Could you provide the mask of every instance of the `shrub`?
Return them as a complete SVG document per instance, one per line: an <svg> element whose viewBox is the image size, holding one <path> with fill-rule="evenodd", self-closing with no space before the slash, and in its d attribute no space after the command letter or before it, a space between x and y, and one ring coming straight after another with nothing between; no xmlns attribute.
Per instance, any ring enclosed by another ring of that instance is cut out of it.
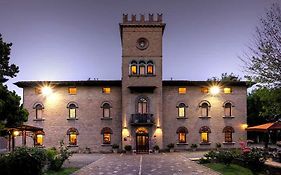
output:
<svg viewBox="0 0 281 175"><path fill-rule="evenodd" d="M119 145L117 144L113 144L112 147L114 149L118 149L119 147Z"/></svg>
<svg viewBox="0 0 281 175"><path fill-rule="evenodd" d="M191 144L191 148L197 148L199 146L196 144Z"/></svg>
<svg viewBox="0 0 281 175"><path fill-rule="evenodd" d="M216 143L216 148L221 148L222 144L221 146L221 143Z"/></svg>
<svg viewBox="0 0 281 175"><path fill-rule="evenodd" d="M157 145L156 145L152 148L155 150L160 150L160 147Z"/></svg>
<svg viewBox="0 0 281 175"><path fill-rule="evenodd" d="M199 159L199 164L204 164L211 163L211 160L205 157L203 157Z"/></svg>
<svg viewBox="0 0 281 175"><path fill-rule="evenodd" d="M0 166L0 174L11 175L19 174L24 175L38 175L42 174L42 170L45 165L46 165L46 161L47 159L45 150L40 148L34 148L20 147L18 148L17 148L12 152L6 155L2 156L1 155Z"/></svg>
<svg viewBox="0 0 281 175"><path fill-rule="evenodd" d="M218 155L217 153L217 158L220 163L224 163L225 165L229 165L234 159L235 158L233 152L231 151L219 151Z"/></svg>
<svg viewBox="0 0 281 175"><path fill-rule="evenodd" d="M218 156L218 152L213 151L209 151L208 153L203 156L205 157L209 160L211 161L209 162L216 162Z"/></svg>
<svg viewBox="0 0 281 175"><path fill-rule="evenodd" d="M131 151L132 150L132 146L130 145L125 145L124 149L127 151Z"/></svg>
<svg viewBox="0 0 281 175"><path fill-rule="evenodd" d="M170 149L174 148L174 143L171 143L166 146Z"/></svg>
<svg viewBox="0 0 281 175"><path fill-rule="evenodd" d="M246 166L249 168L253 171L261 171L264 166L265 160L266 162L266 157L264 151L262 149L256 148L252 148L250 152L243 153L242 158Z"/></svg>

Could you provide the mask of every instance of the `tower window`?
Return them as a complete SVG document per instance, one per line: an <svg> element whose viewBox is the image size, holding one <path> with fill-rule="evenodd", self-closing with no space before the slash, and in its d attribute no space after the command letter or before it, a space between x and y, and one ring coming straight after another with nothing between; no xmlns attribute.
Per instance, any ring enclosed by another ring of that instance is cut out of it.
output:
<svg viewBox="0 0 281 175"><path fill-rule="evenodd" d="M147 100L144 98L140 98L138 102L138 113L142 114L146 114L147 112Z"/></svg>
<svg viewBox="0 0 281 175"><path fill-rule="evenodd" d="M154 73L154 65L152 61L148 61L147 64L147 74L149 75L153 75Z"/></svg>

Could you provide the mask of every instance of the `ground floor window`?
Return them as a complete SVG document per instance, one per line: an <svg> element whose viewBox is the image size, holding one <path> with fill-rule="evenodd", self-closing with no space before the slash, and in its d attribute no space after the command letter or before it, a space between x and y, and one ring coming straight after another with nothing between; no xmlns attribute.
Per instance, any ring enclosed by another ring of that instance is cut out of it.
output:
<svg viewBox="0 0 281 175"><path fill-rule="evenodd" d="M185 127L180 127L178 128L176 133L178 134L178 142L181 143L186 143L186 135L188 132L187 128Z"/></svg>
<svg viewBox="0 0 281 175"><path fill-rule="evenodd" d="M43 138L45 134L44 131L37 131L35 134L35 145L38 146L43 146L43 139L45 138Z"/></svg>
<svg viewBox="0 0 281 175"><path fill-rule="evenodd" d="M79 134L78 130L75 128L71 128L67 131L67 135L69 136L69 145L77 145L77 141L78 139L77 138Z"/></svg>
<svg viewBox="0 0 281 175"><path fill-rule="evenodd" d="M111 128L107 127L104 127L101 131L101 133L103 137L103 144L111 144L111 134L113 133Z"/></svg>
<svg viewBox="0 0 281 175"><path fill-rule="evenodd" d="M233 142L232 135L233 132L234 134L234 130L233 127L229 126L226 126L223 130L224 135L225 133L225 142L229 142L227 143L232 142Z"/></svg>
<svg viewBox="0 0 281 175"><path fill-rule="evenodd" d="M211 132L210 128L208 126L204 126L199 129L201 143L209 143L210 142L209 139L209 135Z"/></svg>

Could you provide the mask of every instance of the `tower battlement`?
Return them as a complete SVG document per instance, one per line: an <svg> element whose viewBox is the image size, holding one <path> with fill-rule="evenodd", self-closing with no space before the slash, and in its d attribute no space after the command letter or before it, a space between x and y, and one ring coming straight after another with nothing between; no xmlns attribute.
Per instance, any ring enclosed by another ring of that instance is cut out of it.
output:
<svg viewBox="0 0 281 175"><path fill-rule="evenodd" d="M148 14L148 19L144 14L140 14L138 19L136 14L132 14L130 19L129 20L128 14L123 14L123 23L127 24L128 23L148 23L146 24L153 23L162 23L162 16L164 15L157 13L157 17L155 19L154 14Z"/></svg>

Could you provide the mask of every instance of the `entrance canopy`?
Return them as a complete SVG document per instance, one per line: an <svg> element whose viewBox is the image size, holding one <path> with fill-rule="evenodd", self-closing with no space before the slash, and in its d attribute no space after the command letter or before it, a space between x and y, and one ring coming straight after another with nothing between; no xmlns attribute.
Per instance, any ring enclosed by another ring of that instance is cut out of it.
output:
<svg viewBox="0 0 281 175"><path fill-rule="evenodd" d="M280 130L281 128L281 121L279 121L272 123L268 123L260 125L249 127L245 129L248 131L263 132L268 132L270 130Z"/></svg>

